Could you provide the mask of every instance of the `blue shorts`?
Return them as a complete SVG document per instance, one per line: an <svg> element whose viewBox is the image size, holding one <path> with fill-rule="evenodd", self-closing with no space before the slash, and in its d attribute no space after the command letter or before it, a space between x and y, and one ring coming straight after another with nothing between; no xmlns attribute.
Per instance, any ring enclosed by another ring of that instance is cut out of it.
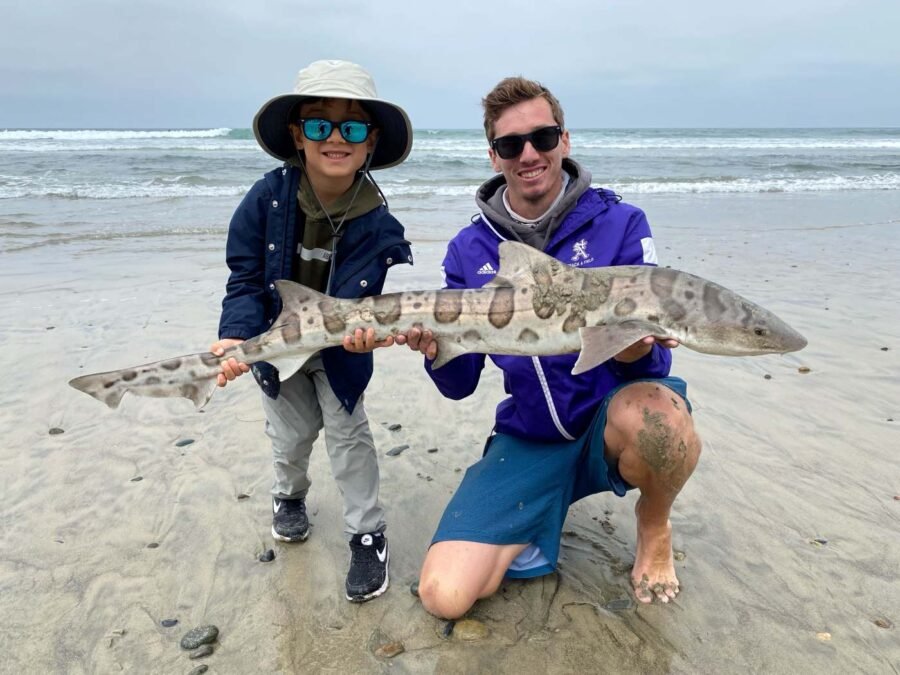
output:
<svg viewBox="0 0 900 675"><path fill-rule="evenodd" d="M692 410L686 395L687 384L678 377L635 379L619 386L607 394L589 428L579 439L554 443L534 442L505 434L496 434L489 439L482 459L469 467L458 489L447 506L432 541L468 541L498 545L530 544L515 560L506 573L506 577L523 578L539 576L554 571L558 559L561 533L569 506L585 496L609 491L623 497L631 487L620 475L617 466L606 461L604 437L609 402L620 389L635 382L656 382L676 392Z"/></svg>

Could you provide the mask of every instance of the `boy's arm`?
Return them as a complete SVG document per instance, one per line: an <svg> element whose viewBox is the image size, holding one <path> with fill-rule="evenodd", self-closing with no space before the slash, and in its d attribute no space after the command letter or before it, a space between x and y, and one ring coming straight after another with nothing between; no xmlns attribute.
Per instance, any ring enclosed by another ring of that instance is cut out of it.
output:
<svg viewBox="0 0 900 675"><path fill-rule="evenodd" d="M669 374L672 360L671 349L677 346L677 341L667 340L661 344L651 338L644 338L645 342L631 346L609 361L613 373L623 381L647 377L664 377ZM640 209L636 209L629 220L620 254L615 263L619 265L657 265L657 258L651 231L645 215Z"/></svg>
<svg viewBox="0 0 900 675"><path fill-rule="evenodd" d="M219 328L219 338L247 339L265 331L265 303L266 299L265 278L265 224L267 200L263 198L264 182L260 181L247 193L231 219L226 246L226 261L231 272L226 285L226 294L222 302L222 311Z"/></svg>

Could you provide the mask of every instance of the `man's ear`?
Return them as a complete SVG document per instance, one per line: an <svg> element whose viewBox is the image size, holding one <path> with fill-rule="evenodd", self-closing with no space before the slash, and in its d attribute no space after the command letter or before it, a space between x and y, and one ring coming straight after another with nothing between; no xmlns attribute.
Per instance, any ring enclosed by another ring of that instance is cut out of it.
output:
<svg viewBox="0 0 900 675"><path fill-rule="evenodd" d="M291 134L296 149L299 151L303 150L304 140L305 140L302 131L298 125L291 123L289 126L289 130Z"/></svg>
<svg viewBox="0 0 900 675"><path fill-rule="evenodd" d="M496 154L493 148L489 148L488 152L492 167L496 173L503 173L499 162L499 158Z"/></svg>
<svg viewBox="0 0 900 675"><path fill-rule="evenodd" d="M570 149L570 139L568 130L564 130L561 135L562 153L562 157L565 158L569 157Z"/></svg>

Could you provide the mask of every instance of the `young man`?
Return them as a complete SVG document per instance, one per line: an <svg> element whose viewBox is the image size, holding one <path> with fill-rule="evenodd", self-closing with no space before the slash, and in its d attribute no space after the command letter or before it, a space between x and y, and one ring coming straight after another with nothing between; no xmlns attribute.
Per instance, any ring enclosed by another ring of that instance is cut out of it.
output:
<svg viewBox="0 0 900 675"><path fill-rule="evenodd" d="M263 105L254 119L254 133L262 149L285 163L256 182L236 211L230 225L226 253L230 272L217 341L210 350L220 355L229 347L268 329L282 308L274 281L287 278L336 297L351 298L380 294L389 266L413 261L403 227L390 213L369 171L394 166L406 159L413 139L409 118L399 106L377 98L373 80L360 66L342 61L317 61L299 72L293 93L277 96ZM262 390L267 434L272 442L274 465L272 536L284 542L304 541L310 533L305 501L311 482L307 471L313 443L323 428L332 471L344 500L344 523L352 553L345 591L350 601L363 602L384 593L388 585L388 547L383 509L379 501L379 475L375 447L363 404L363 393L373 372L372 350L393 341L375 342L372 330L345 339L344 347L325 349L306 363L297 373L280 382L277 370L269 364L254 364L252 370ZM220 387L251 369L232 358L223 364Z"/></svg>
<svg viewBox="0 0 900 675"><path fill-rule="evenodd" d="M620 496L637 487L637 550L631 579L638 600L668 602L680 591L673 564L669 514L675 498L693 471L700 453L700 441L694 430L684 381L668 376L675 341L646 337L595 369L574 377L570 373L577 355L545 357L490 356L503 371L508 398L498 405L494 431L481 460L469 469L443 516L421 570L419 593L426 610L443 618L459 618L478 600L496 592L504 576L526 578L545 574L555 570L563 522L570 504L584 496L610 490ZM657 263L651 232L643 213L608 190L590 188L590 173L569 158L570 141L558 100L538 82L507 77L484 98L484 123L492 166L500 174L485 183L476 194L481 215L452 239L443 263L447 288L475 288L486 284L498 267L500 241L511 239L524 242L570 265L589 267ZM429 332L411 331L404 341L426 355L426 369L443 395L458 400L475 391L485 360L484 354L464 354L433 372L430 365L439 348Z"/></svg>

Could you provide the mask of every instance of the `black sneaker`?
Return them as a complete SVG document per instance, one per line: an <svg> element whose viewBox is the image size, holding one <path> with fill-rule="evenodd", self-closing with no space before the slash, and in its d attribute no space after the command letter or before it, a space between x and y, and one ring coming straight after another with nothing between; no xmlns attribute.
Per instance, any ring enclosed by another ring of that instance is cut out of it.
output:
<svg viewBox="0 0 900 675"><path fill-rule="evenodd" d="M277 540L288 542L296 542L306 540L309 534L309 523L306 511L305 499L280 499L276 497L273 502L272 536Z"/></svg>
<svg viewBox="0 0 900 675"><path fill-rule="evenodd" d="M350 540L351 556L350 567L346 581L346 597L352 602L364 602L380 595L387 589L389 581L388 574L389 555L387 538L381 533L354 534Z"/></svg>

